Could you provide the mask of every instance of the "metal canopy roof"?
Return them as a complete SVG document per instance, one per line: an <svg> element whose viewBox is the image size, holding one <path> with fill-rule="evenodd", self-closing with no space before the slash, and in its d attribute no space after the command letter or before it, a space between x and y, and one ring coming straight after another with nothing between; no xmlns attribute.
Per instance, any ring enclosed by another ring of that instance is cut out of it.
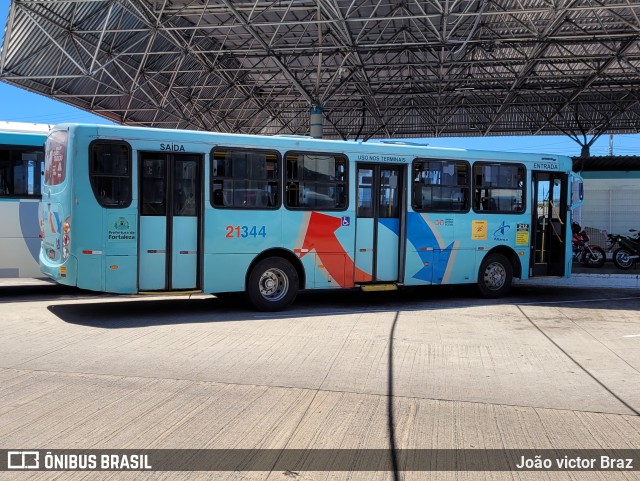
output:
<svg viewBox="0 0 640 481"><path fill-rule="evenodd" d="M251 0L243 1L221 0L13 0L0 59L0 79L93 112L122 124L266 134L308 134L310 107L320 107L324 115L324 137L345 138L555 134L564 133L586 143L586 134L638 132L640 121L640 1L628 0Z"/></svg>

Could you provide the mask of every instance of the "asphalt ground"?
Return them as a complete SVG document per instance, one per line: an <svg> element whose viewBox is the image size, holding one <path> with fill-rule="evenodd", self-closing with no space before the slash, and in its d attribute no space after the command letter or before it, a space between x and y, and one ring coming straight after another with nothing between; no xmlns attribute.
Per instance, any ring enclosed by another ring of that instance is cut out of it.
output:
<svg viewBox="0 0 640 481"><path fill-rule="evenodd" d="M249 449L253 454L324 449L336 455L358 449L376 449L375 454L415 449L498 450L535 449L561 453L568 449L637 450L640 445L640 290L612 289L517 285L508 298L492 301L479 298L472 287L438 287L390 293L325 292L300 295L293 306L281 313L256 313L242 300L223 300L208 296L111 296L38 283L0 287L0 449ZM566 480L639 479L640 471L413 471L410 463L376 471L342 471L284 469L277 463L257 471L195 472L0 472L0 479L71 480L117 479L404 480Z"/></svg>

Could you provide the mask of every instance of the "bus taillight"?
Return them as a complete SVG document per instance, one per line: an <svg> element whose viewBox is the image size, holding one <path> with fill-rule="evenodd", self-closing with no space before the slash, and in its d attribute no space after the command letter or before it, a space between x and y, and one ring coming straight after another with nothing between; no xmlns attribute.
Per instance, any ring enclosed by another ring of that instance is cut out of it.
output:
<svg viewBox="0 0 640 481"><path fill-rule="evenodd" d="M63 246L62 249L62 259L65 260L69 257L70 253L71 231L70 218L67 218L63 224L62 227L63 234L62 239Z"/></svg>

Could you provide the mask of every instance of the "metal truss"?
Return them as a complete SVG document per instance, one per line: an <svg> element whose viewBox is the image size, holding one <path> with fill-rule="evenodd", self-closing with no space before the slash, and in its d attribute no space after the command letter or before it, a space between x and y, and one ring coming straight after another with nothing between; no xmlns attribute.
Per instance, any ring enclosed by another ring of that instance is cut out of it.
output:
<svg viewBox="0 0 640 481"><path fill-rule="evenodd" d="M91 111L122 124L264 134L308 134L310 107L323 109L325 138L412 137L565 134L586 145L588 135L637 132L640 121L640 0L189 0L13 0L0 59L0 80Z"/></svg>

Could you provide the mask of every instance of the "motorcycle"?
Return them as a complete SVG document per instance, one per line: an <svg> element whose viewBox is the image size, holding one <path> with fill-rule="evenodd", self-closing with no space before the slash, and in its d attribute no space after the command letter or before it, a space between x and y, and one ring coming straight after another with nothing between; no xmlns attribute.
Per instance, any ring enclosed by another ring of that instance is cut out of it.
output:
<svg viewBox="0 0 640 481"><path fill-rule="evenodd" d="M589 267L602 267L606 260L606 255L604 249L597 245L589 243L589 237L585 231L577 223L573 222L572 225L572 233L573 261L580 262Z"/></svg>
<svg viewBox="0 0 640 481"><path fill-rule="evenodd" d="M606 253L613 255L613 253L619 246L619 241L624 236L617 234L610 234L606 233L607 237L604 248ZM602 231L605 232L607 231Z"/></svg>
<svg viewBox="0 0 640 481"><path fill-rule="evenodd" d="M635 264L640 256L640 232L634 229L630 229L632 236L617 236L617 240L618 248L613 253L613 261L616 266L617 267L622 270L628 270Z"/></svg>

